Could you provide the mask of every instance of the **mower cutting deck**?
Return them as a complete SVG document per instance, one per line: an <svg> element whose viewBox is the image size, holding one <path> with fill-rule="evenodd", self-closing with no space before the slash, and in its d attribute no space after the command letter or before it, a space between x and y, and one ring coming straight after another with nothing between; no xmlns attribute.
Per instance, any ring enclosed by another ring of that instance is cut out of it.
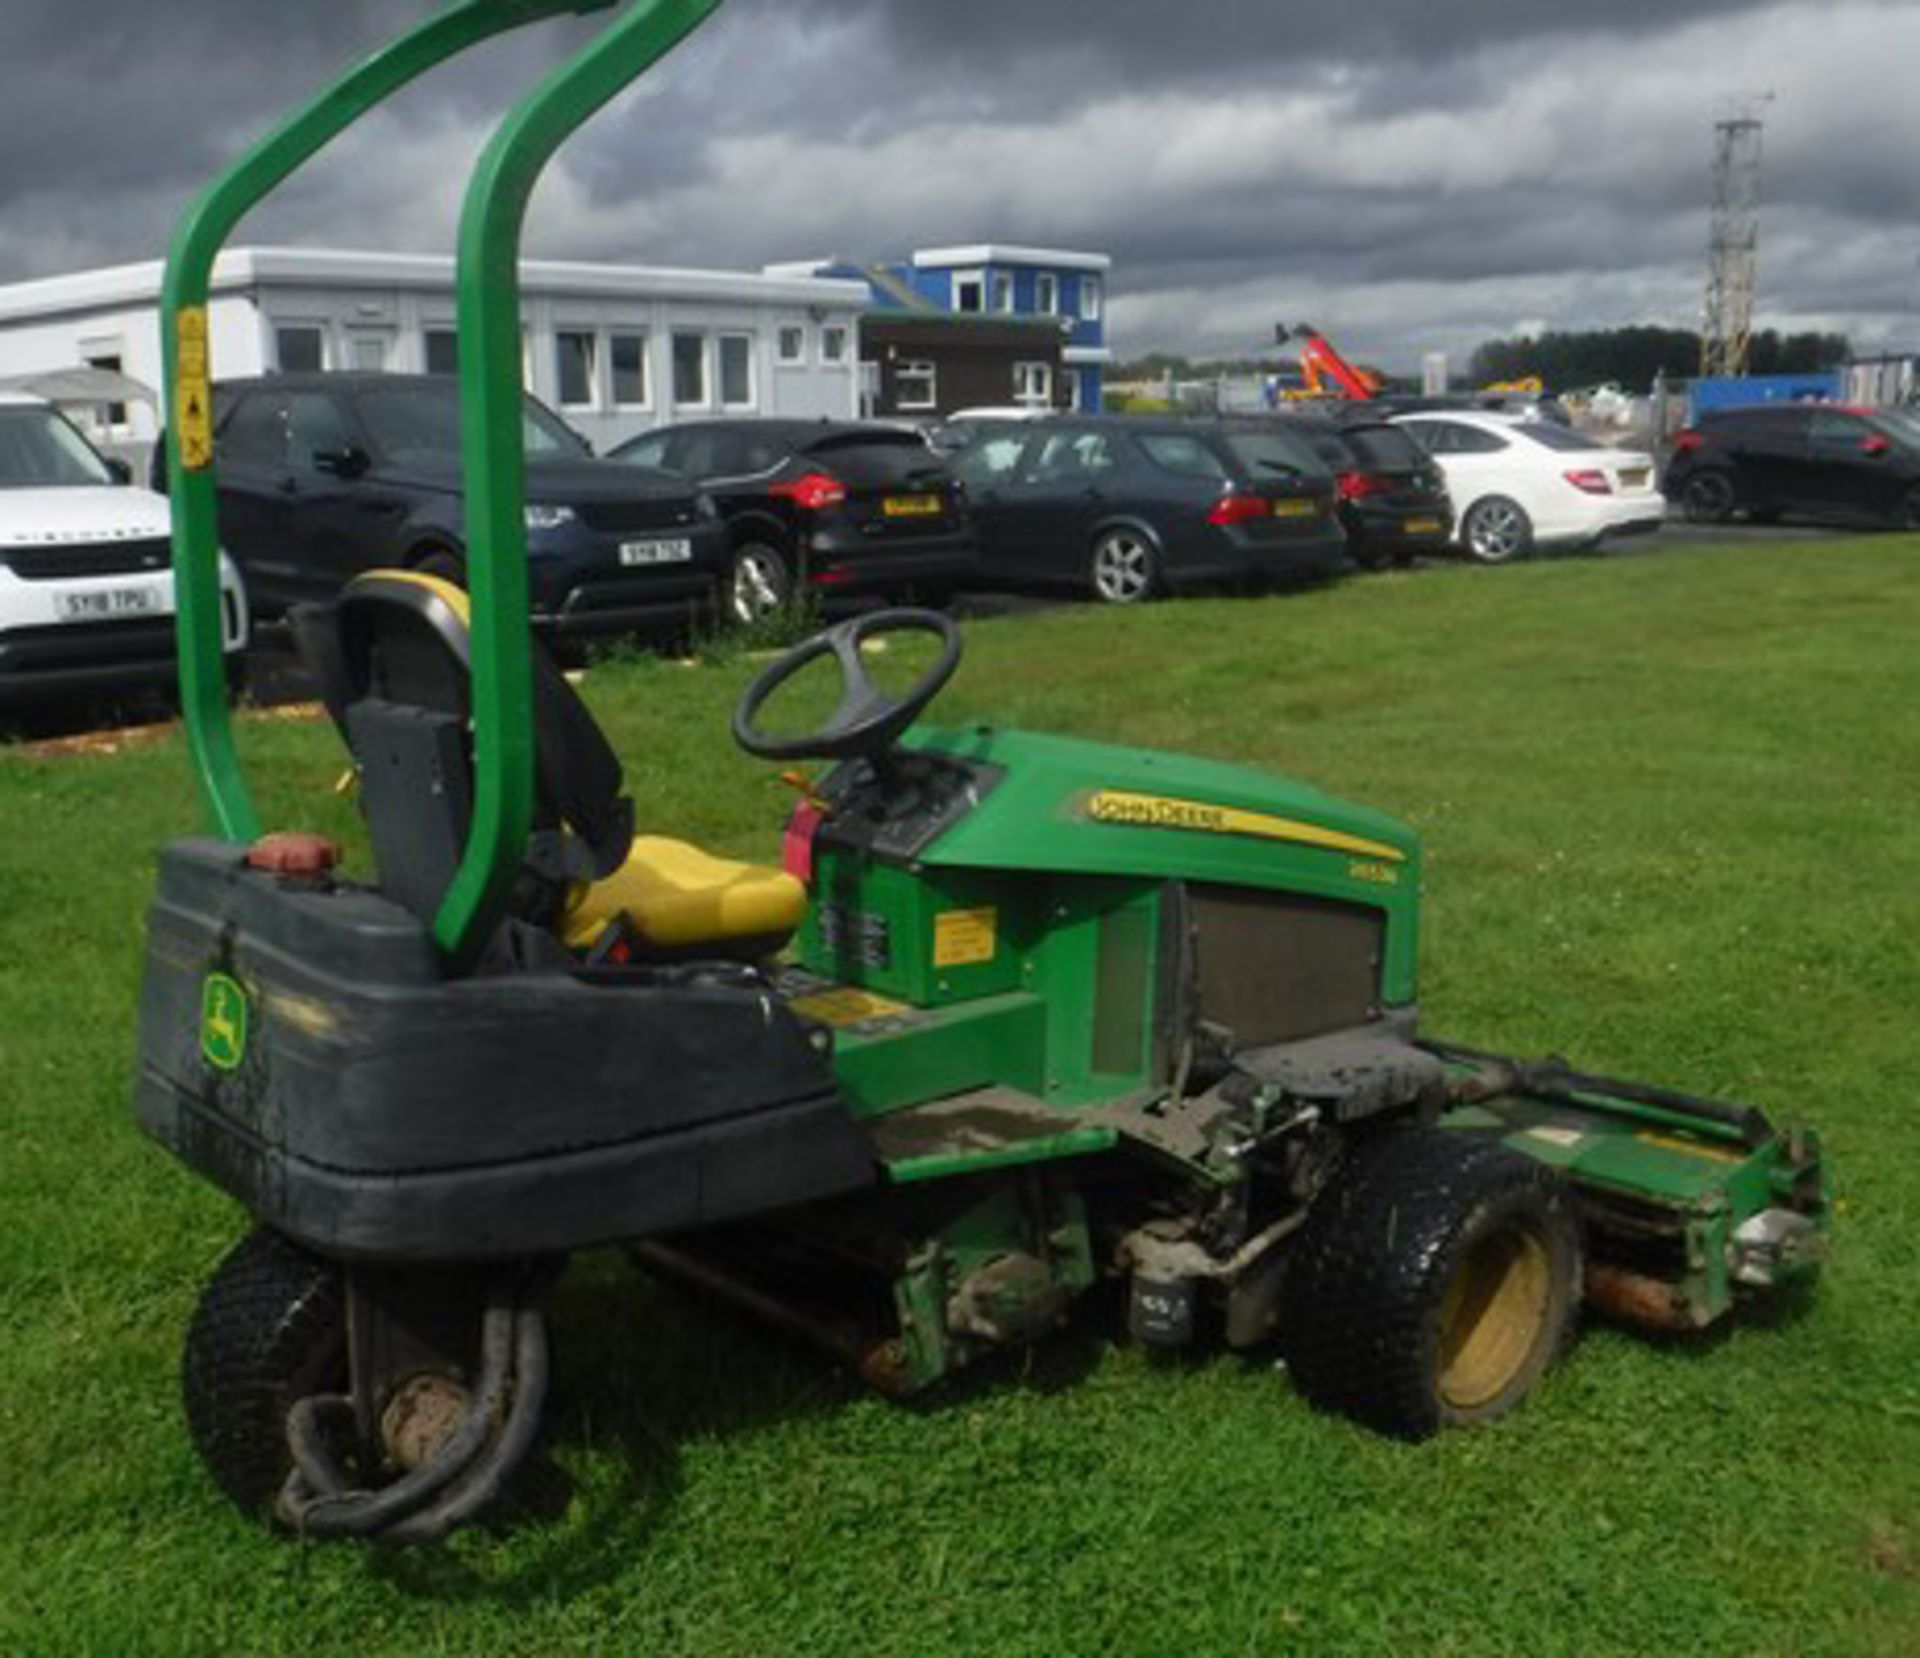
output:
<svg viewBox="0 0 1920 1658"><path fill-rule="evenodd" d="M573 1252L605 1245L826 1347L887 1393L916 1392L976 1359L1044 1337L1094 1284L1123 1281L1132 1338L1158 1346L1278 1347L1306 1396L1405 1436L1495 1418L1522 1400L1565 1346L1581 1303L1660 1331L1697 1330L1814 1272L1829 1211L1817 1140L1745 1108L1427 1041L1416 1027L1417 838L1402 824L1281 778L1202 760L991 728L917 724L962 660L954 623L933 612L881 612L829 630L776 660L746 692L732 734L756 756L833 762L785 825L783 867L742 865L637 826L618 761L573 689L528 640L518 441L517 217L546 152L709 8L696 3L637 7L515 115L479 172L462 236L462 344L472 594L419 572L378 572L292 621L358 773L376 870L356 880L316 836L259 836L228 738L211 601L210 449L183 418L170 431L188 718L219 837L167 847L150 924L135 1109L149 1134L247 1208L254 1226L214 1275L186 1340L187 1421L203 1460L235 1501L309 1533L432 1540L494 1500L531 1444L549 1376L543 1294ZM216 187L184 231L170 278L181 410L204 392L204 338L193 315L218 234L306 148L438 56L516 21L602 5L469 0L363 68ZM838 702L817 731L775 736L764 713L807 670L839 674ZM870 653L909 634L933 645L932 661L905 690L876 684Z"/></svg>

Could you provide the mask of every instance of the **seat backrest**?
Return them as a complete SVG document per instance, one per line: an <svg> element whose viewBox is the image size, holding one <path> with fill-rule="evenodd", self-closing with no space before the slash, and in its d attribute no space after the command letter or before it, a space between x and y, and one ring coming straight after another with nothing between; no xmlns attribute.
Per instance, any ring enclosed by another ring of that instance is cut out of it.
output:
<svg viewBox="0 0 1920 1658"><path fill-rule="evenodd" d="M469 610L466 592L449 581L415 572L378 570L354 578L333 605L299 607L288 617L297 647L320 683L322 698L355 757L381 891L431 921L457 871L471 822L473 791ZM539 891L609 874L623 863L634 836L634 818L619 762L589 711L537 639L533 651L536 806L528 866L536 907Z"/></svg>

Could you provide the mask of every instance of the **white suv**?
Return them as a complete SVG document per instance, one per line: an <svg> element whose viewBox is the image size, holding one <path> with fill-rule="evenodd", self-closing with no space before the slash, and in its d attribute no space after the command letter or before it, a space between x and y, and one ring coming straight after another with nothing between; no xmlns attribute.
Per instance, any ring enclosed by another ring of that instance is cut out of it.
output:
<svg viewBox="0 0 1920 1658"><path fill-rule="evenodd" d="M168 682L175 672L169 506L165 498L131 484L124 463L105 461L55 407L38 398L0 393L0 697L78 689L110 689ZM246 647L250 620L239 575L222 553L223 644L230 656Z"/></svg>

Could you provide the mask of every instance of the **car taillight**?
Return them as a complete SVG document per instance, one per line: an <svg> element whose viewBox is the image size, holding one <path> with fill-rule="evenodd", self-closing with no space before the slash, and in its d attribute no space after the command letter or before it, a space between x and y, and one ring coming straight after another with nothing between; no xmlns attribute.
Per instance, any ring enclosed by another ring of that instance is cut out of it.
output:
<svg viewBox="0 0 1920 1658"><path fill-rule="evenodd" d="M1212 525L1225 526L1268 518L1274 513L1270 502L1264 496L1234 493L1221 497L1208 512L1207 521Z"/></svg>
<svg viewBox="0 0 1920 1658"><path fill-rule="evenodd" d="M1674 454L1694 453L1704 448L1704 439L1698 431L1684 430L1676 437L1673 447Z"/></svg>
<svg viewBox="0 0 1920 1658"><path fill-rule="evenodd" d="M817 511L844 503L847 498L846 486L834 476L820 472L810 472L796 479L776 482L769 486L770 493L792 501L804 510Z"/></svg>
<svg viewBox="0 0 1920 1658"><path fill-rule="evenodd" d="M1338 473L1336 477L1337 497L1345 502L1388 493L1390 486L1382 476L1356 470Z"/></svg>
<svg viewBox="0 0 1920 1658"><path fill-rule="evenodd" d="M1605 472L1598 469L1580 469L1565 471L1564 476L1567 482L1582 492L1595 495L1612 494L1612 485Z"/></svg>

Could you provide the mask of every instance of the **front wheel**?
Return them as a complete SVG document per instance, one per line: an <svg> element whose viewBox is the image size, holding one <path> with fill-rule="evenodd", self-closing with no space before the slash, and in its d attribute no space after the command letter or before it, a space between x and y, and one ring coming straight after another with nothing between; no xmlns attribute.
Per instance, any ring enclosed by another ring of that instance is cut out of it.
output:
<svg viewBox="0 0 1920 1658"><path fill-rule="evenodd" d="M1411 1438L1495 1419L1523 1400L1560 1353L1572 1329L1582 1282L1581 1240L1570 1193L1552 1171L1490 1140L1439 1129L1400 1129L1360 1146L1311 1211L1290 1270L1286 1323L1291 1373L1308 1398L1389 1433Z"/></svg>
<svg viewBox="0 0 1920 1658"><path fill-rule="evenodd" d="M738 625L753 625L785 610L792 601L794 590L793 574L783 553L770 543L754 539L736 548L725 586L725 605L728 619Z"/></svg>
<svg viewBox="0 0 1920 1658"><path fill-rule="evenodd" d="M1141 532L1131 529L1115 529L1104 532L1094 543L1090 563L1090 580L1095 597L1103 602L1118 605L1140 603L1153 596L1159 585L1158 559L1152 544Z"/></svg>
<svg viewBox="0 0 1920 1658"><path fill-rule="evenodd" d="M1533 547L1533 527L1525 509L1506 497L1490 496L1477 501L1468 510L1461 525L1461 542L1470 557L1483 564L1502 564L1526 556Z"/></svg>

